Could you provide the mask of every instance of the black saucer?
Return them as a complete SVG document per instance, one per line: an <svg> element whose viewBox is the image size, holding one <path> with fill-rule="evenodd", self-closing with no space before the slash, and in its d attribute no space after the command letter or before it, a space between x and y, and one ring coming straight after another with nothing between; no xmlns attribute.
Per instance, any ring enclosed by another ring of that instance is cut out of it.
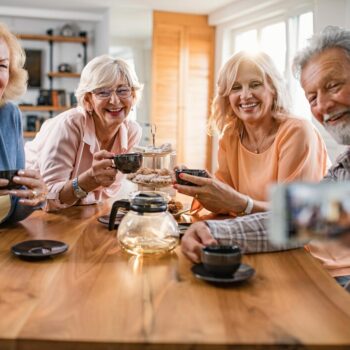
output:
<svg viewBox="0 0 350 350"><path fill-rule="evenodd" d="M27 241L24 241L12 246L11 250L13 254L23 259L28 260L40 260L49 258L63 253L68 250L68 245L63 242L51 240L31 240Z"/></svg>
<svg viewBox="0 0 350 350"><path fill-rule="evenodd" d="M213 274L209 272L204 268L203 264L197 264L193 265L191 269L196 278L209 282L216 283L235 283L242 282L251 278L255 274L255 270L250 266L246 264L241 264L237 271L232 275L224 276L220 276Z"/></svg>
<svg viewBox="0 0 350 350"><path fill-rule="evenodd" d="M99 217L98 218L97 220L104 225L106 225L108 228L109 222L109 215L103 215ZM117 214L116 217L115 221L114 228L118 228L119 225L122 219L125 215L124 213L122 214Z"/></svg>

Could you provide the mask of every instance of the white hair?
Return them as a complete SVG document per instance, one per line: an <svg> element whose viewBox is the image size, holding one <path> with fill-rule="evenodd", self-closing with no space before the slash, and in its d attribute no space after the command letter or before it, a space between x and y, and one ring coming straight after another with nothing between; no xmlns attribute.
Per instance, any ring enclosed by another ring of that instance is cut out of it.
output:
<svg viewBox="0 0 350 350"><path fill-rule="evenodd" d="M84 68L81 74L80 82L75 94L79 105L85 108L84 102L86 94L98 88L105 87L112 87L117 81L124 80L133 90L134 102L135 104L140 100L142 92L143 86L138 80L135 72L126 61L120 58L116 58L106 55L101 55L91 60Z"/></svg>

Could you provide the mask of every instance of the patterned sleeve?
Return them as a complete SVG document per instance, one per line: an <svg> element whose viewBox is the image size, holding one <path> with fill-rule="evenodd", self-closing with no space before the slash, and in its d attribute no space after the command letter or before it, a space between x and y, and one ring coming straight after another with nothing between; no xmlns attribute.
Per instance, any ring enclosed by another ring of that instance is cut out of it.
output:
<svg viewBox="0 0 350 350"><path fill-rule="evenodd" d="M349 181L350 179L350 149L349 147L346 151L338 156L336 161L334 165L329 169L325 177L323 178L322 182L330 182L345 181Z"/></svg>
<svg viewBox="0 0 350 350"><path fill-rule="evenodd" d="M213 236L218 240L219 244L230 245L239 245L243 253L255 253L279 251L287 250L301 247L303 245L277 245L270 242L268 236L268 230L269 212L263 212L231 219L221 220L208 220L206 222Z"/></svg>

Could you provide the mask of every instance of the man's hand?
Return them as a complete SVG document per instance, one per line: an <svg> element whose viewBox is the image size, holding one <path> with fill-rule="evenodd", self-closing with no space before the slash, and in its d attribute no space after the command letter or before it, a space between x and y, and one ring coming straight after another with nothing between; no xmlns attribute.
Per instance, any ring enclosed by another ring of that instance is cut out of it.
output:
<svg viewBox="0 0 350 350"><path fill-rule="evenodd" d="M199 263L201 260L201 250L206 246L213 245L217 245L218 243L214 238L211 233L208 226L203 222L198 222L191 225L185 233L182 239L181 243L181 247L182 251L186 257L190 260L195 263Z"/></svg>

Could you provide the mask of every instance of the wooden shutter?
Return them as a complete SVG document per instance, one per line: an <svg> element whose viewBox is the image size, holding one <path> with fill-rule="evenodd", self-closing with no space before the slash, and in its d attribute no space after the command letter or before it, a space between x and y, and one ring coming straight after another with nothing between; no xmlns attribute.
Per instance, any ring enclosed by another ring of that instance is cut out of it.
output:
<svg viewBox="0 0 350 350"><path fill-rule="evenodd" d="M152 74L152 105L151 122L157 124L157 137L158 143L171 142L177 150L177 163L183 163L192 168L206 168L210 170L211 160L211 144L207 132L207 121L209 114L209 108L213 91L213 75L214 29L207 24L207 16L189 15L158 12L154 12Z"/></svg>

